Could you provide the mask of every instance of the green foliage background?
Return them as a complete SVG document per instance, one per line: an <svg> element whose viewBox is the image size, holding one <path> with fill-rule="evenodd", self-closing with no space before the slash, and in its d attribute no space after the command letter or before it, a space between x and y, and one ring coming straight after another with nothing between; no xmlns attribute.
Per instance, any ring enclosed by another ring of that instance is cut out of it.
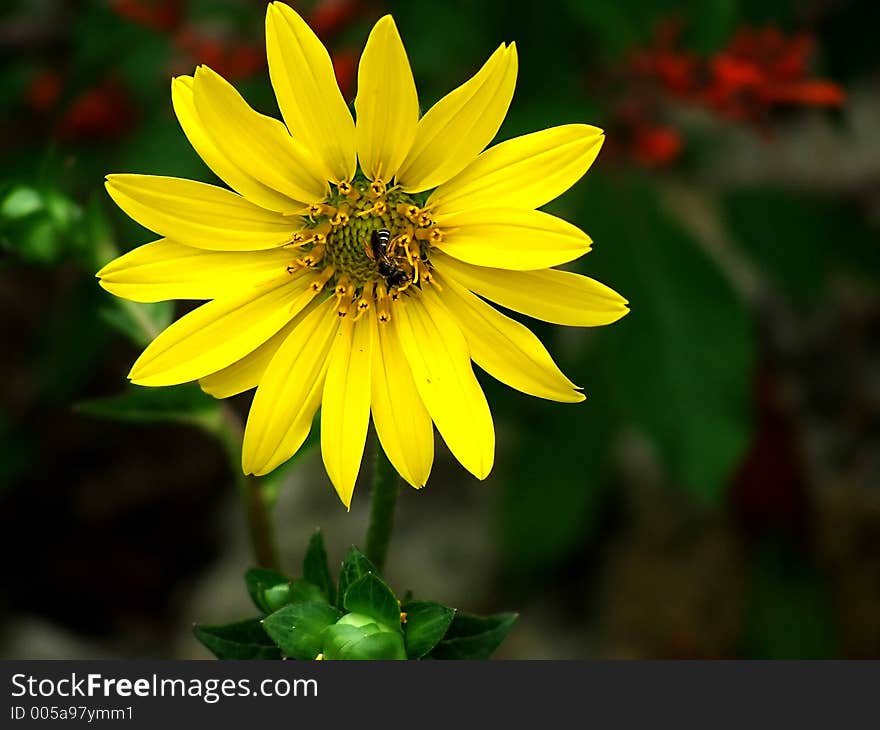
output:
<svg viewBox="0 0 880 730"><path fill-rule="evenodd" d="M486 507L467 529L484 531L489 558L474 611L522 610L520 640L515 631L507 656L794 657L880 656L880 549L867 536L880 532L878 510L876 333L880 324L877 217L880 141L857 120L875 114L878 64L869 2L798 3L762 0L557 0L546 2L415 2L368 3L328 39L335 55L359 49L373 20L390 10L406 42L424 108L466 78L502 40L516 40L521 61L517 93L499 139L571 121L613 128L621 65L632 51L651 43L658 23L671 17L683 20L685 48L715 54L744 25L811 31L816 39L815 71L853 90L842 113L799 109L758 130L671 108L663 111L683 129L686 153L673 166L653 171L603 153L587 177L547 209L577 223L595 239L595 250L574 266L628 296L633 312L613 327L578 333L540 324L534 328L589 399L580 407L536 401L481 376L500 432L496 472L485 486L475 484L441 452L427 496L405 493L402 520L467 497ZM92 274L117 253L149 240L150 235L115 209L102 190L108 172L142 172L216 181L188 145L171 112L169 78L202 60L182 52L174 34L132 22L103 0L7 2L2 11L0 230L4 347L0 393L0 519L6 632L33 614L123 654L169 655L175 623L212 622L186 613L187 586L219 558L225 542L216 512L237 478L229 467L220 406L192 386L147 391L125 386L125 374L137 351L176 316L172 306L122 303L101 291ZM182 2L184 23L220 39L262 44L263 3L240 0ZM109 108L108 133L70 134L64 124L81 95L110 82L125 90L125 104ZM234 81L257 110L278 115L265 69ZM306 483L278 474L274 491L328 489L312 454ZM30 104L39 78L48 73L61 77L59 96L48 109ZM760 395L767 382L789 396L770 416ZM314 517L339 509L328 493ZM29 655L29 647L10 642L8 652ZM824 326L840 337L812 338ZM737 165L745 150L758 164ZM845 154L862 165L837 165ZM812 148L818 126L825 146ZM293 3L306 13L315 3Z"/></svg>

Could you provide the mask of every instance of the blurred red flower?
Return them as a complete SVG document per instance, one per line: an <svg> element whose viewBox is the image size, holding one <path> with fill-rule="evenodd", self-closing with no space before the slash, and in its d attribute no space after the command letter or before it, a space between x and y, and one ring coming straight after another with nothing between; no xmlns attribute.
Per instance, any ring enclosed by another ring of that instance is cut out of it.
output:
<svg viewBox="0 0 880 730"><path fill-rule="evenodd" d="M119 16L136 23L160 31L169 31L175 28L180 22L186 0L111 0L110 5L111 9Z"/></svg>
<svg viewBox="0 0 880 730"><path fill-rule="evenodd" d="M355 17L359 9L357 0L318 0L307 16L308 23L317 35L323 39L348 25Z"/></svg>
<svg viewBox="0 0 880 730"><path fill-rule="evenodd" d="M77 139L112 139L123 135L130 130L136 120L135 108L128 92L120 82L110 79L93 88L87 90L75 98L64 112L55 130L55 136L62 140Z"/></svg>
<svg viewBox="0 0 880 730"><path fill-rule="evenodd" d="M349 99L353 98L356 84L357 70L359 59L359 54L356 50L350 49L343 49L333 53L333 65L337 81L343 94L343 98Z"/></svg>
<svg viewBox="0 0 880 730"><path fill-rule="evenodd" d="M223 39L205 36L195 27L186 25L175 34L174 43L177 49L187 56L189 62L186 66L205 64L230 81L251 76L266 66L265 50L261 44L233 39Z"/></svg>

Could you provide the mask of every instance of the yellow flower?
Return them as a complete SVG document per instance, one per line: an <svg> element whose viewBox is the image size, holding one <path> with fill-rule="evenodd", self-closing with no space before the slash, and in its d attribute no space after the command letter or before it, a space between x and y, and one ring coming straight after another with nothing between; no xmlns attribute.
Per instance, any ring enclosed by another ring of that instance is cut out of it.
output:
<svg viewBox="0 0 880 730"><path fill-rule="evenodd" d="M321 407L321 446L327 472L345 506L350 504L371 415L383 449L404 479L417 488L426 484L433 461L433 423L461 465L481 479L489 474L494 460L494 427L489 407L472 370L471 359L493 377L525 393L557 401L578 402L584 398L529 329L493 308L486 300L534 318L567 326L608 325L627 313L626 300L596 280L551 268L586 254L592 242L578 227L536 209L560 195L585 173L602 147L602 130L586 125L563 125L509 140L483 151L498 131L512 98L517 70L516 46L502 44L470 80L444 97L421 117L410 65L393 19L385 15L372 29L360 62L354 120L338 87L327 50L300 16L285 4L273 3L268 8L266 27L269 72L285 124L254 111L228 82L206 67L172 81L173 108L186 135L202 159L232 190L189 180L147 175L109 175L106 186L111 198L134 220L163 237L111 262L98 273L103 287L117 296L143 302L176 299L211 300L167 327L137 359L129 376L136 385L163 386L198 380L204 390L221 399L256 387L244 437L242 464L245 473L266 474L293 456L307 437L316 411Z"/></svg>

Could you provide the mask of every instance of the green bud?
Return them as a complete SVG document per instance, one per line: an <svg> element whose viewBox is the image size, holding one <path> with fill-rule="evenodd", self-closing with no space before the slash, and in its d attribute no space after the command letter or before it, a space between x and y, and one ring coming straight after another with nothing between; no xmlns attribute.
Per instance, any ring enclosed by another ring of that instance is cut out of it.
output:
<svg viewBox="0 0 880 730"><path fill-rule="evenodd" d="M334 624L323 631L323 657L328 660L403 660L407 658L402 634L380 625L373 619L362 614L348 614Z"/></svg>

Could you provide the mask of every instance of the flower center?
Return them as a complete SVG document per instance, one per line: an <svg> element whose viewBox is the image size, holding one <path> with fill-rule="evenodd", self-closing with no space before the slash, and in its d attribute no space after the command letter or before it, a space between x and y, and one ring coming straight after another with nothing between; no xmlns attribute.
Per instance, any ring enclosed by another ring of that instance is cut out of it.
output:
<svg viewBox="0 0 880 730"><path fill-rule="evenodd" d="M296 235L290 245L303 252L288 269L290 273L303 267L314 269L318 275L313 285L318 292L325 287L332 287L339 303L338 312L342 318L353 311L356 320L375 305L380 322L387 322L391 315L391 304L410 286L419 287L434 280L428 255L431 245L442 240L442 233L435 225L428 212L417 204L412 197L395 188L388 189L382 181L373 181L357 176L352 182L333 185L325 201L311 205L306 213L307 227Z"/></svg>

